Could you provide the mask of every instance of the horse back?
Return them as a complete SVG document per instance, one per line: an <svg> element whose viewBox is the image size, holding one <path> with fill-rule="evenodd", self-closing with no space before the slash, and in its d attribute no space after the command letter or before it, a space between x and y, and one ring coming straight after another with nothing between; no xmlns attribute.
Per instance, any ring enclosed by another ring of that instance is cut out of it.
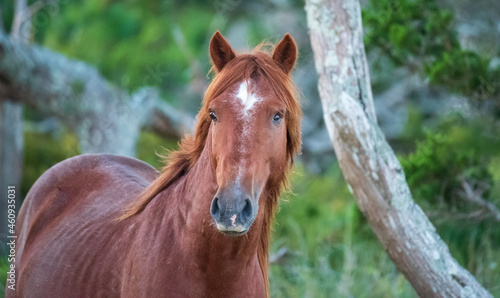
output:
<svg viewBox="0 0 500 298"><path fill-rule="evenodd" d="M119 292L121 271L118 261L126 256L127 241L133 236L133 225L129 226L115 221L127 204L131 201L157 177L158 172L148 164L132 158L110 155L81 155L66 160L47 170L37 181L30 190L20 210L16 228L18 238L17 254L15 262L17 270L17 297L28 296L35 294L39 297L70 294L74 297L96 294L95 287L99 287L99 280L116 280L115 284L102 285L100 295L111 296ZM88 284L90 288L70 289L64 279L74 284ZM90 272L90 268L101 264L101 273ZM55 280L63 286L54 285ZM16 296L8 291L7 295Z"/></svg>

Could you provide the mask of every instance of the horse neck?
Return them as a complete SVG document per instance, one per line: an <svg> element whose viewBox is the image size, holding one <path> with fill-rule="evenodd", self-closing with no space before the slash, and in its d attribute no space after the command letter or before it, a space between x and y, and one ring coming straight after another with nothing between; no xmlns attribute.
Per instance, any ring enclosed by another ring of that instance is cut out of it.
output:
<svg viewBox="0 0 500 298"><path fill-rule="evenodd" d="M186 257L194 261L200 269L216 279L218 274L224 276L220 281L228 282L233 277L237 276L235 269L248 277L253 273L260 273L257 256L257 251L260 241L262 226L262 216L258 217L246 235L235 237L226 236L217 230L210 214L210 205L217 190L217 185L214 170L211 163L211 137L209 132L206 144L198 160L191 170L176 183L161 193L163 206L159 207L166 211L162 216L170 217L170 221L162 220L165 229L172 229L172 225L177 227L182 248Z"/></svg>

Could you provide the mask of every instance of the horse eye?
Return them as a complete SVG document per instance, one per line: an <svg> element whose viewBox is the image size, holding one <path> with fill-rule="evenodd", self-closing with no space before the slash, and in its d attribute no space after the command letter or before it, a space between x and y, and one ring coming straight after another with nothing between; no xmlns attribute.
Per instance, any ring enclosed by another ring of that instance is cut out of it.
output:
<svg viewBox="0 0 500 298"><path fill-rule="evenodd" d="M273 118L273 122L277 123L281 120L281 116L278 112L277 114L275 114Z"/></svg>
<svg viewBox="0 0 500 298"><path fill-rule="evenodd" d="M210 118L214 121L218 120L217 119L214 112L210 111Z"/></svg>

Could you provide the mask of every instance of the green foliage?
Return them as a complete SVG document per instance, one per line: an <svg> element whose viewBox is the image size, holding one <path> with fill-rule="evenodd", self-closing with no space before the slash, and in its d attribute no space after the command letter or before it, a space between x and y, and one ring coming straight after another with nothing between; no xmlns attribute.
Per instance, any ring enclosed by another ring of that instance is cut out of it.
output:
<svg viewBox="0 0 500 298"><path fill-rule="evenodd" d="M419 138L415 152L399 158L404 169L413 197L429 216L442 238L448 245L453 256L496 296L500 290L496 285L500 277L500 233L497 220L485 208L469 199L465 189L467 184L475 195L485 202L489 202L500 208L500 137L497 133L499 123L487 117L480 119L466 119L458 115L452 115L442 119L434 129L425 131L421 138L421 130L409 128L405 129L408 134L415 133ZM421 128L418 120L412 123ZM419 119L414 114L413 119Z"/></svg>
<svg viewBox="0 0 500 298"><path fill-rule="evenodd" d="M407 181L416 199L426 201L432 205L445 204L447 208L459 210L468 210L470 206L457 199L463 191L462 182L471 183L476 187L483 188L485 198L491 197L491 191L494 181L489 170L489 165L493 157L500 157L500 139L494 132L496 124L486 120L477 120L472 123L457 115L444 119L434 132L427 132L424 140L417 142L417 148L415 152L400 160L407 176Z"/></svg>
<svg viewBox="0 0 500 298"><path fill-rule="evenodd" d="M378 48L388 57L395 67L406 66L428 78L431 83L445 87L453 92L467 96L472 99L477 100L493 99L495 103L495 112L500 112L500 67L490 67L491 57L481 57L480 54L462 49L453 27L453 15L451 11L440 8L436 0L405 0L401 1L389 0L370 0L362 14L365 32L365 45L368 52Z"/></svg>
<svg viewBox="0 0 500 298"><path fill-rule="evenodd" d="M402 1L386 0L379 1L371 0L362 12L362 16L366 33L365 40L365 46L368 51L376 47L383 49L398 65L406 65L408 60L421 57L427 60L431 59L452 48L460 46L452 29L453 15L448 11L439 8L436 1L432 0L406 0Z"/></svg>
<svg viewBox="0 0 500 298"><path fill-rule="evenodd" d="M37 40L47 47L71 57L77 58L96 66L104 76L120 86L131 91L146 85L159 87L167 98L176 87L187 85L192 75L184 70L189 69L189 57L174 36L175 29L181 26L183 35L190 49L202 49L198 45L203 44L209 33L207 26L213 16L207 13L203 6L175 7L175 3L150 1L127 1L123 2L92 0L86 1L71 1L60 5L61 13L53 14L47 26L41 26L37 32ZM206 52L195 51L195 58L202 53L206 62ZM203 71L208 71L208 60ZM41 10L40 14L47 13Z"/></svg>
<svg viewBox="0 0 500 298"><path fill-rule="evenodd" d="M0 28L4 28L7 32L11 32L10 31L13 20L14 14L14 1L6 0L0 0L0 9L1 7L0 14L1 18L0 19L2 21L0 24Z"/></svg>
<svg viewBox="0 0 500 298"><path fill-rule="evenodd" d="M483 57L474 52L455 49L449 52L445 52L432 63L427 65L426 72L429 76L430 82L440 85L447 86L451 91L462 94L469 97L481 100L487 99L496 96L500 95L500 86L497 84L500 77L500 68L493 70L489 68L490 60Z"/></svg>
<svg viewBox="0 0 500 298"><path fill-rule="evenodd" d="M7 273L10 269L10 265L5 257L1 257L3 258L0 258L0 298L6 297L5 296L5 289L7 281Z"/></svg>

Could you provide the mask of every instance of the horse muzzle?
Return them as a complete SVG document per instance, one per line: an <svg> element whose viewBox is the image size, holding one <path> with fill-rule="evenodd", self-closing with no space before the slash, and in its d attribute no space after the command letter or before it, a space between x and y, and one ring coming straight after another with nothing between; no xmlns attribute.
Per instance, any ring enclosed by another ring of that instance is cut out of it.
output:
<svg viewBox="0 0 500 298"><path fill-rule="evenodd" d="M240 236L246 234L250 228L256 217L258 212L258 205L257 200L253 200L243 192L239 191L234 191L224 194L223 192L219 191L215 196L211 204L211 214L216 224L218 230L223 233L230 236Z"/></svg>

